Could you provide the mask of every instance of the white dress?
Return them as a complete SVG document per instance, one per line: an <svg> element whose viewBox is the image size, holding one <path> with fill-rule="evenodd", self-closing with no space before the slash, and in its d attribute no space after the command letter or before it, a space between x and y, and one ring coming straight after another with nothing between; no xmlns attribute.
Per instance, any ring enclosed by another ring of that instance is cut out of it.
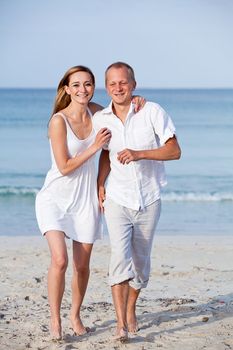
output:
<svg viewBox="0 0 233 350"><path fill-rule="evenodd" d="M56 230L63 231L65 235L73 240L84 243L92 243L97 239L102 237L102 227L101 216L98 203L96 178L95 156L91 157L82 165L70 174L65 176L61 174L57 167L50 142L50 148L52 164L51 168L47 174L44 185L36 197L36 215L39 228L43 235L50 230ZM67 132L67 145L70 157L74 157L78 154L82 152L91 145L94 141L96 134L93 128L90 134L87 138L82 140L77 137L72 130L65 116L60 112L55 115L61 115L65 121ZM88 111L91 117L90 111Z"/></svg>

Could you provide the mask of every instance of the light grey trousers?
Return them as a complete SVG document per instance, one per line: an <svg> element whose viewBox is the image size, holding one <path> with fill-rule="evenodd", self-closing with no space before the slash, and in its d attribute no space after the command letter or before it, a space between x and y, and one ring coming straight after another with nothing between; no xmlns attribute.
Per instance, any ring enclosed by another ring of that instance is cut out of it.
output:
<svg viewBox="0 0 233 350"><path fill-rule="evenodd" d="M151 262L151 257L150 259L152 245L156 227L160 216L161 206L161 201L160 199L156 201L142 210L133 210L122 206L107 198L104 205L105 211L105 217L109 235L111 247L111 255L109 269L109 282L111 286L118 284L127 280L130 280L130 285L135 289L145 288L147 286L149 278Z"/></svg>

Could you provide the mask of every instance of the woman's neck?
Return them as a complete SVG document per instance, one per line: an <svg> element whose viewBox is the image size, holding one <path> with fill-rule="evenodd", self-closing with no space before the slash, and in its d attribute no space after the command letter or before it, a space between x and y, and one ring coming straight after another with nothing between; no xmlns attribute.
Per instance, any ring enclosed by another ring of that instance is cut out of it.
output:
<svg viewBox="0 0 233 350"><path fill-rule="evenodd" d="M87 118L88 114L87 107L88 109L88 105L86 104L82 104L72 103L72 102L64 109L64 114L65 112L66 116L73 120L78 121L83 121Z"/></svg>

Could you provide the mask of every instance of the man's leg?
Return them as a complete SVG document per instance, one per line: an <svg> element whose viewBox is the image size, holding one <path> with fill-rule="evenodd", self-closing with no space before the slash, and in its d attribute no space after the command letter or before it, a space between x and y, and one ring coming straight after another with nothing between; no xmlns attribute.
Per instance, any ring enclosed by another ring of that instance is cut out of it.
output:
<svg viewBox="0 0 233 350"><path fill-rule="evenodd" d="M127 327L126 314L127 304L129 285L128 281L134 277L134 273L132 269L131 239L132 235L132 224L131 220L127 214L127 209L115 203L108 198L105 203L105 215L111 246L111 255L109 269L109 281L111 286L113 299L117 320L117 332L116 336L120 339L122 333L126 332Z"/></svg>
<svg viewBox="0 0 233 350"><path fill-rule="evenodd" d="M116 313L117 321L117 335L120 334L121 329L122 329L126 330L127 328L126 314L129 286L128 280L123 282L115 285L111 287L113 300Z"/></svg>
<svg viewBox="0 0 233 350"><path fill-rule="evenodd" d="M132 248L133 266L135 274L134 279L130 283L129 294L127 308L127 318L128 328L129 332L135 333L138 329L138 325L136 315L136 303L141 289L146 287L149 279L151 260L150 256L152 247L155 230L160 216L161 206L160 199L144 209L143 211L138 212L134 219L134 222L132 238Z"/></svg>
<svg viewBox="0 0 233 350"><path fill-rule="evenodd" d="M130 286L129 287L128 299L127 304L127 312L126 316L127 322L127 328L130 333L135 333L139 330L136 315L136 304L138 297L140 293L140 289L135 289Z"/></svg>

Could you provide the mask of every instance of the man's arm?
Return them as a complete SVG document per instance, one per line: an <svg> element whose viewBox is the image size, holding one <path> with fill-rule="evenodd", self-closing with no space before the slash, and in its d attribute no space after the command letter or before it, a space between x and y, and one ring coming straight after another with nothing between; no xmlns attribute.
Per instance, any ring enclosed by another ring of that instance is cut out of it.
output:
<svg viewBox="0 0 233 350"><path fill-rule="evenodd" d="M88 105L89 109L90 107L91 112L93 115L98 111L102 110L104 107L94 102L89 102Z"/></svg>
<svg viewBox="0 0 233 350"><path fill-rule="evenodd" d="M109 151L102 149L99 160L99 168L97 181L98 193L99 203L102 213L104 210L104 208L103 203L105 199L105 186L104 188L105 182L110 172L110 166Z"/></svg>
<svg viewBox="0 0 233 350"><path fill-rule="evenodd" d="M181 155L181 150L175 135L173 137L168 139L163 146L160 147L155 149L149 150L136 150L126 149L120 152L118 152L118 160L123 164L127 164L131 162L131 161L135 161L144 159L149 160L153 160L162 161L179 159Z"/></svg>

